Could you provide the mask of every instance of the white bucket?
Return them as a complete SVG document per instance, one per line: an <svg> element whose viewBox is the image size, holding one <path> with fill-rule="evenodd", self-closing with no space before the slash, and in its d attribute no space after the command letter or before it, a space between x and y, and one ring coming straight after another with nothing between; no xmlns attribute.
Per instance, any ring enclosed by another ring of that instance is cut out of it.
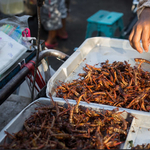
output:
<svg viewBox="0 0 150 150"><path fill-rule="evenodd" d="M0 10L3 14L10 15L16 15L24 12L24 7L23 0L0 0Z"/></svg>

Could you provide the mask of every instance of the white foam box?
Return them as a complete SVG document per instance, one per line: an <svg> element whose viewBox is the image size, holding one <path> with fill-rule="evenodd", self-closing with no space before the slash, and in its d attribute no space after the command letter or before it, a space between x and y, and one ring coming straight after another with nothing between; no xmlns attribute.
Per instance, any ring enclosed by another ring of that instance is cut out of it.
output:
<svg viewBox="0 0 150 150"><path fill-rule="evenodd" d="M93 37L95 38L90 38L85 40L81 45L60 67L50 79L48 82L46 92L47 97L49 97L49 91L54 97L55 95L55 90L54 90L58 85L59 81L66 82L70 82L75 79L79 78L78 74L84 72L82 67L85 67L85 64L94 65L109 60L109 64L115 61L127 61L131 66L135 66L135 63L134 58L143 58L149 60L150 60L150 49L148 53L144 52L141 54L139 53L131 47L129 41L127 40L114 38L100 37ZM142 69L145 70L150 71L150 65L145 63L142 64Z"/></svg>

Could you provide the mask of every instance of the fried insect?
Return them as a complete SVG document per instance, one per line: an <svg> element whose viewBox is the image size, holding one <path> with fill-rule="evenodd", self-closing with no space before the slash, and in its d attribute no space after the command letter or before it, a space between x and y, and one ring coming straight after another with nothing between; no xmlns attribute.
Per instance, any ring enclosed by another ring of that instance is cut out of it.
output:
<svg viewBox="0 0 150 150"><path fill-rule="evenodd" d="M36 112L31 115L24 123L23 129L16 133L11 134L6 131L5 130L6 136L4 143L0 148L7 149L111 149L111 148L115 149L119 149L120 144L124 142L127 135L127 131L131 124L124 119L120 117L121 112L117 112L117 109L112 111L109 110L102 113L98 111L95 111L90 108L83 107L77 104L74 106L70 105L66 108L57 104L57 103L53 101L53 109L49 106L44 106L36 108L35 109ZM6 144L6 139L11 142ZM127 128L124 124L125 120L126 121ZM78 112L74 109L78 107ZM116 120L117 117L117 122Z"/></svg>
<svg viewBox="0 0 150 150"><path fill-rule="evenodd" d="M110 64L108 60L107 61L100 64L97 64L93 66L86 64L84 68L82 69L86 72L84 73L79 73L79 78L69 83L64 83L60 84L56 89L56 96L58 97L62 97L63 99L63 95L67 95L65 99L73 99L77 101L77 103L81 101L91 102L96 103L126 108L147 111L149 111L150 101L150 72L142 70L141 68L141 64L144 63L150 63L150 61L143 59L139 58L135 58L135 61L141 63L137 66L135 66L131 67L131 66L128 62L124 61L125 62L115 61ZM65 92L64 89L64 84L65 84Z"/></svg>

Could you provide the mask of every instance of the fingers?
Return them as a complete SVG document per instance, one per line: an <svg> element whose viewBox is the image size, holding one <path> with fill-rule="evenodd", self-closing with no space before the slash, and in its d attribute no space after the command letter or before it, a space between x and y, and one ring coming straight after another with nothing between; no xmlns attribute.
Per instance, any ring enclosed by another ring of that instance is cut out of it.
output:
<svg viewBox="0 0 150 150"><path fill-rule="evenodd" d="M134 47L133 46L132 39L134 34L134 30L132 30L129 36L129 40L130 44L132 47L133 49Z"/></svg>
<svg viewBox="0 0 150 150"><path fill-rule="evenodd" d="M146 7L142 12L139 17L139 19L136 24L133 28L133 29L129 37L129 39L131 46L139 52L142 53L143 51L143 50L144 49L147 53L149 49L150 37L150 16L149 18L150 14L150 8L148 7ZM142 40L142 44L143 48L142 50L142 47L141 48L140 40Z"/></svg>
<svg viewBox="0 0 150 150"><path fill-rule="evenodd" d="M140 43L142 31L142 28L137 28L139 27L135 26L132 31L129 37L130 45L140 53L144 52L143 51L143 50Z"/></svg>
<svg viewBox="0 0 150 150"><path fill-rule="evenodd" d="M141 40L142 38L142 42L143 48L146 52L148 52L149 46L149 30L145 27L143 30Z"/></svg>
<svg viewBox="0 0 150 150"><path fill-rule="evenodd" d="M135 49L140 53L144 52L143 51L143 49L144 49L147 53L149 49L150 37L150 30L149 26L139 27L141 26L135 26L132 31L129 37L130 45L133 46L131 47ZM141 46L140 41L141 40L142 40L142 44L143 48Z"/></svg>

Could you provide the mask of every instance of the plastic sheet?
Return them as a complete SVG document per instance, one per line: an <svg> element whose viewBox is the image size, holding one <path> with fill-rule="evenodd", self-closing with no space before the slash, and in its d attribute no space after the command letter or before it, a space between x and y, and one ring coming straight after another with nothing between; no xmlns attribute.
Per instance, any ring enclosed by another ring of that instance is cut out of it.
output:
<svg viewBox="0 0 150 150"><path fill-rule="evenodd" d="M24 46L20 44L6 34L4 32L0 31L0 76L20 58L27 50L28 49Z"/></svg>

